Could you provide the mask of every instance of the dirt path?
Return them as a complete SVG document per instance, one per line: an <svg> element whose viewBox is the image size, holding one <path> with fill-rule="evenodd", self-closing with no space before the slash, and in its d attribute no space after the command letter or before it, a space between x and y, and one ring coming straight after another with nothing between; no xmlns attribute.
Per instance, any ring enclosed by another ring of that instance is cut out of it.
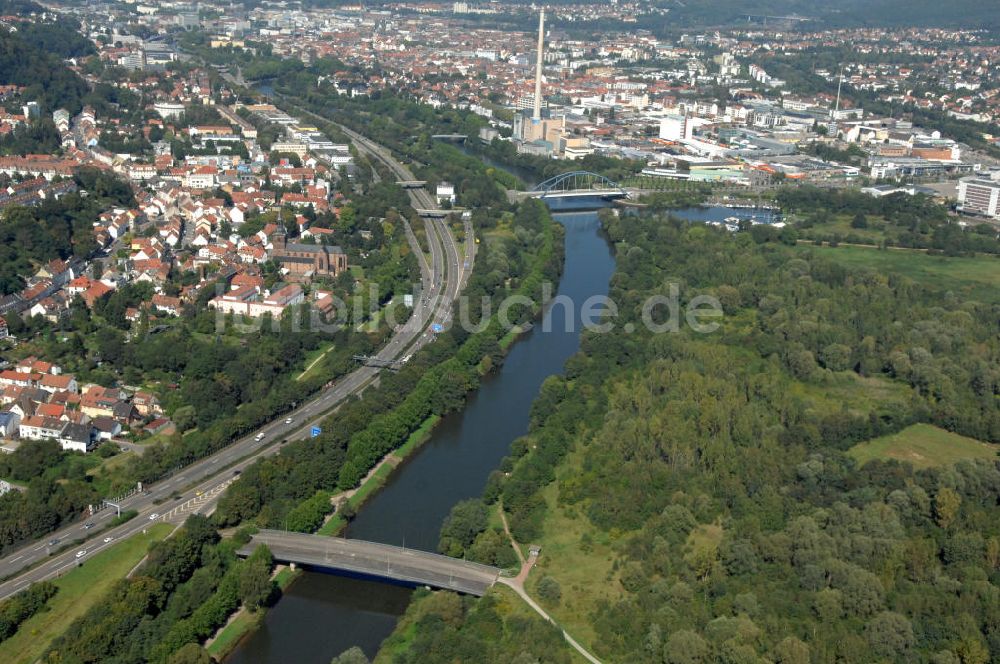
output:
<svg viewBox="0 0 1000 664"><path fill-rule="evenodd" d="M526 561L520 547L518 546L511 533L509 527L502 505L502 503L498 503L498 513L503 526L503 528L523 568Z"/></svg>
<svg viewBox="0 0 1000 664"><path fill-rule="evenodd" d="M498 582L509 587L544 619L557 627L561 632L566 642L591 664L602 664L599 660L591 654L580 644L574 639L529 596L524 588L524 584L537 561L540 551L537 547L531 547L529 557L525 559L521 550L511 533L501 504L498 506L499 513L504 530L521 563L520 573L514 578L499 577Z"/></svg>
<svg viewBox="0 0 1000 664"><path fill-rule="evenodd" d="M310 363L304 370L296 379L296 381L301 381L304 376L308 374L311 369L319 362L330 352L336 347L332 344L331 346Z"/></svg>

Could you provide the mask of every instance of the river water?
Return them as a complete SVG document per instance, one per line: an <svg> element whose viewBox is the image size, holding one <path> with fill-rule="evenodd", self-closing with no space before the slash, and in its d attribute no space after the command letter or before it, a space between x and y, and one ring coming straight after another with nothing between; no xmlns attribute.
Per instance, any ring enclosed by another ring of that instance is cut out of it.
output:
<svg viewBox="0 0 1000 664"><path fill-rule="evenodd" d="M559 305L545 312L540 329L537 325L512 347L500 370L484 380L462 410L443 419L423 446L393 473L385 487L362 507L346 533L348 537L435 551L441 524L455 502L481 494L487 477L509 450L512 441L527 432L530 406L545 378L561 372L565 361L579 348L580 307L590 296L606 294L614 264L609 245L600 233L596 212L557 213L555 217L566 229L565 265L557 294L568 296L575 304L572 312ZM411 590L400 586L307 571L289 587L280 601L268 613L261 628L245 639L226 664L274 663L327 664L333 656L357 644L371 657L407 607Z"/></svg>
<svg viewBox="0 0 1000 664"><path fill-rule="evenodd" d="M609 246L601 233L596 212L552 212L566 230L565 263L557 294L568 296L574 304L572 311L559 305L546 311L540 325L522 337L512 348L499 371L485 378L462 411L443 418L428 441L393 473L385 487L364 504L346 532L347 537L435 551L441 524L455 502L480 495L490 472L498 466L513 440L527 432L530 407L545 377L562 372L565 361L579 348L580 308L589 297L606 294L615 263ZM229 664L327 664L336 654L357 645L371 658L407 608L412 590L401 585L306 571L286 591L278 603L268 612L261 628L248 636L225 662ZM696 222L721 221L739 212L719 206L672 211L676 215Z"/></svg>

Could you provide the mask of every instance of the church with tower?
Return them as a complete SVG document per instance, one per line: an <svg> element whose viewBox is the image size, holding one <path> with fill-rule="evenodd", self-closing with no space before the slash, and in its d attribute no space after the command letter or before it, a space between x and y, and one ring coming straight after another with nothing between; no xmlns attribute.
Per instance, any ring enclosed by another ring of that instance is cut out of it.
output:
<svg viewBox="0 0 1000 664"><path fill-rule="evenodd" d="M288 276L292 280L308 280L318 276L335 277L348 269L347 254L338 246L318 244L313 245L289 242L286 233L283 221L279 218L278 227L271 239L272 247L271 257Z"/></svg>

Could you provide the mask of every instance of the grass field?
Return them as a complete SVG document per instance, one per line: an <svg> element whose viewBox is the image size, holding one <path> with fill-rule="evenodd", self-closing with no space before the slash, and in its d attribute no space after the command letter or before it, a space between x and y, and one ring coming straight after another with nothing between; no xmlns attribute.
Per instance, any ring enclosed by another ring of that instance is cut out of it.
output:
<svg viewBox="0 0 1000 664"><path fill-rule="evenodd" d="M544 534L538 542L520 543L541 545L541 554L525 585L528 593L538 601L537 584L546 575L552 576L560 584L562 599L558 607L545 606L551 617L555 620L586 648L592 651L597 637L592 624L592 612L603 601L616 602L623 594L614 569L614 561L618 556L608 535L595 529L587 519L573 508L557 507L557 483L552 482L542 492L549 507L544 524ZM573 450L562 465L560 475L581 472L582 454Z"/></svg>
<svg viewBox="0 0 1000 664"><path fill-rule="evenodd" d="M205 649L213 657L219 660L231 652L245 635L255 630L262 621L266 613L262 611L255 613L251 613L240 610L218 635Z"/></svg>
<svg viewBox="0 0 1000 664"><path fill-rule="evenodd" d="M926 424L915 424L898 433L874 439L857 445L847 452L862 465L874 459L894 459L911 463L918 469L951 465L963 459L996 459L1000 450L1000 446L992 445L969 438Z"/></svg>
<svg viewBox="0 0 1000 664"><path fill-rule="evenodd" d="M892 412L904 407L911 396L911 388L903 383L879 376L861 376L850 370L824 375L823 380L810 383L793 382L789 387L790 395L805 399L812 410L825 415L839 412L845 409L857 415L866 415L873 410L879 412Z"/></svg>
<svg viewBox="0 0 1000 664"><path fill-rule="evenodd" d="M1000 302L1000 258L981 256L970 258L931 256L918 251L890 249L883 251L872 248L844 246L834 248L799 245L801 251L810 251L850 268L872 268L887 273L902 275L927 286L943 291L954 291L958 296L976 299L986 302Z"/></svg>
<svg viewBox="0 0 1000 664"><path fill-rule="evenodd" d="M844 237L851 235L856 236L867 242L878 244L882 239L898 237L898 230L886 224L883 218L876 216L868 216L869 228L857 229L852 227L853 215L837 214L828 222L816 224L807 229L802 229L802 234L815 234L821 237L838 234ZM788 221L794 221L808 215L792 215Z"/></svg>
<svg viewBox="0 0 1000 664"><path fill-rule="evenodd" d="M74 569L55 581L59 591L50 601L47 609L26 621L14 636L0 644L0 662L7 664L28 664L37 660L49 646L72 622L101 600L115 582L123 578L144 557L151 542L164 539L175 526L161 523L148 528L146 534L139 534L124 540L86 560L83 566Z"/></svg>
<svg viewBox="0 0 1000 664"><path fill-rule="evenodd" d="M331 343L323 346L307 354L304 362L305 368L297 377L295 381L301 381L315 371L319 371L322 366L321 361L326 354L334 349L335 345Z"/></svg>

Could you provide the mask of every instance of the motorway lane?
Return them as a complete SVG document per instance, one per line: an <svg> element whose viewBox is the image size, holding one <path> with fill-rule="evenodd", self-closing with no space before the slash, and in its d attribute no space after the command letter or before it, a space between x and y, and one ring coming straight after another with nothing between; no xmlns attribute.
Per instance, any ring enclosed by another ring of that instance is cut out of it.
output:
<svg viewBox="0 0 1000 664"><path fill-rule="evenodd" d="M276 454L281 448L273 442L283 438L294 439L308 437L312 426L320 424L324 413L365 388L378 376L380 370L370 367L360 367L296 410L281 417L215 454L180 470L174 475L147 488L148 493L138 493L120 502L122 510L136 509L140 515L127 523L87 539L88 534L106 527L114 516L114 509L103 510L89 519L96 527L86 531L80 523L71 525L21 549L0 560L0 578L8 577L36 563L36 567L0 584L0 599L20 591L30 583L54 577L84 561L94 553L145 528L153 514L160 515L201 496L216 491L222 483L230 481L235 471L241 471L261 457ZM454 238L446 228L428 223L433 267L426 271L426 260L421 266L424 291L430 295L415 302L413 315L376 355L379 360L393 360L415 352L434 339L434 335L424 330L428 321L443 323L448 319L451 306L458 293L460 284L450 260L445 260L437 246L440 241L449 256L457 255ZM58 538L61 547L77 539L87 540L51 558L47 541ZM204 513L213 509L222 492L218 491L197 507ZM411 231L409 235L414 251L423 254ZM379 159L403 168L391 158L379 153ZM78 550L86 550L87 554L78 560L75 555ZM263 441L253 439L257 433L265 433ZM115 539L106 545L102 539L110 535ZM170 497L176 492L182 495L177 500ZM286 417L292 417L292 423L285 424Z"/></svg>

